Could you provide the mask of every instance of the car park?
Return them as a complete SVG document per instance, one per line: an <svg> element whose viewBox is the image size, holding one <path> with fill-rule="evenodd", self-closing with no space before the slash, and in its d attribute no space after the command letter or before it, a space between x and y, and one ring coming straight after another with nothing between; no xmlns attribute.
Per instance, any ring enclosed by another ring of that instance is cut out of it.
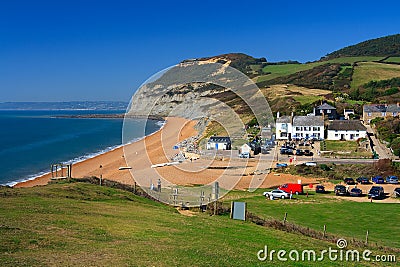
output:
<svg viewBox="0 0 400 267"><path fill-rule="evenodd" d="M325 188L323 185L317 185L316 188L316 193L326 193Z"/></svg>
<svg viewBox="0 0 400 267"><path fill-rule="evenodd" d="M386 183L391 184L398 184L398 177L394 176L388 176L386 179Z"/></svg>
<svg viewBox="0 0 400 267"><path fill-rule="evenodd" d="M353 178L344 178L344 183L348 185L355 185L355 182Z"/></svg>
<svg viewBox="0 0 400 267"><path fill-rule="evenodd" d="M303 155L306 156L313 156L313 152L307 149L305 150L304 151Z"/></svg>
<svg viewBox="0 0 400 267"><path fill-rule="evenodd" d="M362 190L358 188L352 188L349 193L350 196L355 197L361 197L362 195Z"/></svg>
<svg viewBox="0 0 400 267"><path fill-rule="evenodd" d="M290 194L279 189L276 189L268 192L264 192L263 194L265 197L272 198L279 198L283 199L286 198L290 198Z"/></svg>
<svg viewBox="0 0 400 267"><path fill-rule="evenodd" d="M384 184L385 182L384 178L381 176L376 176L371 179L373 183L378 184Z"/></svg>
<svg viewBox="0 0 400 267"><path fill-rule="evenodd" d="M357 183L362 184L369 184L370 182L369 178L365 177L358 177L356 180Z"/></svg>
<svg viewBox="0 0 400 267"><path fill-rule="evenodd" d="M379 199L384 198L385 194L384 195L384 190L382 186L371 186L373 187L369 190L368 194L368 198Z"/></svg>
<svg viewBox="0 0 400 267"><path fill-rule="evenodd" d="M348 193L346 187L343 185L336 185L334 188L334 192L336 196L344 196L348 195Z"/></svg>

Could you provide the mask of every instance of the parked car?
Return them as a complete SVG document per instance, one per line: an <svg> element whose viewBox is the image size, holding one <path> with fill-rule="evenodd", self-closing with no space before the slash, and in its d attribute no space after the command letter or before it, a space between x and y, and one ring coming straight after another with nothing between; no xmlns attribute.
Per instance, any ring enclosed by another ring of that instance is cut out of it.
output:
<svg viewBox="0 0 400 267"><path fill-rule="evenodd" d="M385 182L384 178L381 176L376 176L372 178L372 182L378 184L384 184Z"/></svg>
<svg viewBox="0 0 400 267"><path fill-rule="evenodd" d="M239 156L239 158L250 158L250 153L248 152L242 152Z"/></svg>
<svg viewBox="0 0 400 267"><path fill-rule="evenodd" d="M373 187L369 190L368 194L368 198L372 198L377 199L383 198L385 196L383 187L381 186L371 186Z"/></svg>
<svg viewBox="0 0 400 267"><path fill-rule="evenodd" d="M334 192L336 196L340 196L338 195L344 196L348 195L348 193L346 187L343 185L336 185L334 188Z"/></svg>
<svg viewBox="0 0 400 267"><path fill-rule="evenodd" d="M313 156L313 152L307 149L303 151L305 152L303 153L305 157L306 156Z"/></svg>
<svg viewBox="0 0 400 267"><path fill-rule="evenodd" d="M280 150L280 154L294 155L293 154L293 149L285 147L282 147Z"/></svg>
<svg viewBox="0 0 400 267"><path fill-rule="evenodd" d="M398 177L394 176L388 176L386 179L386 183L394 184L398 184Z"/></svg>
<svg viewBox="0 0 400 267"><path fill-rule="evenodd" d="M360 177L356 179L356 182L360 184L369 184L370 182L369 178L365 177Z"/></svg>
<svg viewBox="0 0 400 267"><path fill-rule="evenodd" d="M277 168L286 167L289 165L286 163L277 163L276 166Z"/></svg>
<svg viewBox="0 0 400 267"><path fill-rule="evenodd" d="M303 186L301 184L291 183L286 183L288 184L284 184L277 188L284 191L288 193L297 194L295 195L304 193L303 192Z"/></svg>
<svg viewBox="0 0 400 267"><path fill-rule="evenodd" d="M305 162L304 165L309 166L313 166L313 167L317 166L317 163L315 162Z"/></svg>
<svg viewBox="0 0 400 267"><path fill-rule="evenodd" d="M304 152L302 150L298 149L296 149L295 155L300 156L304 155Z"/></svg>
<svg viewBox="0 0 400 267"><path fill-rule="evenodd" d="M290 194L286 192L285 192L282 190L276 189L268 192L264 192L263 195L266 197L271 198L272 195L272 198L282 198L282 199L286 198L290 198Z"/></svg>
<svg viewBox="0 0 400 267"><path fill-rule="evenodd" d="M326 193L325 188L323 185L317 185L316 188L316 193Z"/></svg>
<svg viewBox="0 0 400 267"><path fill-rule="evenodd" d="M400 197L400 188L395 188L394 191L395 197Z"/></svg>
<svg viewBox="0 0 400 267"><path fill-rule="evenodd" d="M344 178L344 180L345 184L350 185L355 185L355 182L353 178Z"/></svg>
<svg viewBox="0 0 400 267"><path fill-rule="evenodd" d="M361 197L362 195L362 190L358 188L352 188L349 193L350 196L355 197Z"/></svg>

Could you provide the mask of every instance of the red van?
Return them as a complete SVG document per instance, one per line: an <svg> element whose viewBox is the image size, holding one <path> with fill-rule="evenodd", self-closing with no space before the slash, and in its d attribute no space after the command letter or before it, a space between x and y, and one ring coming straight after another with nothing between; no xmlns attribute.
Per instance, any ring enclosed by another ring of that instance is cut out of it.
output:
<svg viewBox="0 0 400 267"><path fill-rule="evenodd" d="M302 184L289 183L285 184L284 184L277 188L288 193L296 194L303 194L303 188Z"/></svg>

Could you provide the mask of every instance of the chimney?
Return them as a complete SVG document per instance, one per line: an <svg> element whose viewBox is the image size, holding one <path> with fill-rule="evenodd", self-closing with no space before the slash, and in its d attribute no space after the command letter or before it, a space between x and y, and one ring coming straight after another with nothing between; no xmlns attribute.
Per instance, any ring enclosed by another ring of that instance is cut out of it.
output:
<svg viewBox="0 0 400 267"><path fill-rule="evenodd" d="M314 106L313 111L314 116L316 116L316 108Z"/></svg>
<svg viewBox="0 0 400 267"><path fill-rule="evenodd" d="M277 114L277 118L281 117L280 116L280 112L278 110Z"/></svg>

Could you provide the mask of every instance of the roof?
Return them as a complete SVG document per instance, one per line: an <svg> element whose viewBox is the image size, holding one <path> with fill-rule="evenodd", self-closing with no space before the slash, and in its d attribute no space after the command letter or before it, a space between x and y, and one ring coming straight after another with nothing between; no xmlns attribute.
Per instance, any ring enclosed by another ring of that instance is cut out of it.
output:
<svg viewBox="0 0 400 267"><path fill-rule="evenodd" d="M332 130L343 131L351 130L366 131L366 128L360 121L356 120L333 120L335 121L331 121L328 127L328 130Z"/></svg>
<svg viewBox="0 0 400 267"><path fill-rule="evenodd" d="M369 104L363 106L363 111L366 112L387 112L400 112L400 107L396 104Z"/></svg>
<svg viewBox="0 0 400 267"><path fill-rule="evenodd" d="M213 136L209 138L208 142L219 143L231 143L231 141L230 137L217 136Z"/></svg>
<svg viewBox="0 0 400 267"><path fill-rule="evenodd" d="M277 118L276 123L291 123L291 117L289 116L284 116Z"/></svg>
<svg viewBox="0 0 400 267"><path fill-rule="evenodd" d="M313 116L295 116L293 119L293 126L324 126L324 121L322 116L317 116L311 115Z"/></svg>
<svg viewBox="0 0 400 267"><path fill-rule="evenodd" d="M336 110L336 108L326 103L323 103L323 104L317 107L317 109L324 110Z"/></svg>

